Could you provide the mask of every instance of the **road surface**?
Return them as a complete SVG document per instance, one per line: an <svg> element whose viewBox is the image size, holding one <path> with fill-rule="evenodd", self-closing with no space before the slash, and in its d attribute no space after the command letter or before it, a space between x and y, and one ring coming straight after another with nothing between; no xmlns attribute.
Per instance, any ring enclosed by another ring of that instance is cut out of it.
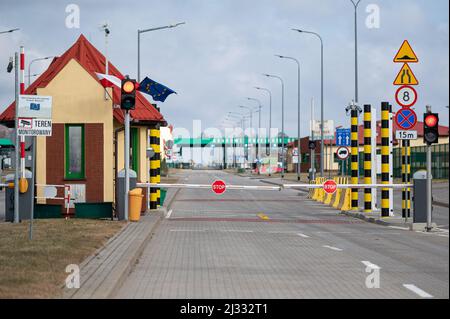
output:
<svg viewBox="0 0 450 319"><path fill-rule="evenodd" d="M264 191L228 191L222 195L216 195L209 190L183 189L178 194L166 218L162 221L138 262L117 293L118 298L386 298L449 298L449 248L448 230L430 234L396 229L369 223L343 215L314 201L306 200L304 192L289 190L270 192ZM179 182L208 184L218 178L229 184L256 185L266 185L257 180L233 175L218 171L184 171ZM376 285L375 273L379 273L379 288L367 288Z"/></svg>

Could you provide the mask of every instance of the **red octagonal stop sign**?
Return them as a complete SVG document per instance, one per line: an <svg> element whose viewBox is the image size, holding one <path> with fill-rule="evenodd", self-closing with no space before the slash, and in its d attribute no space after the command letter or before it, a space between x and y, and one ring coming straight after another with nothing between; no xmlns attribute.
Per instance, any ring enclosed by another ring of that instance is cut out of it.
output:
<svg viewBox="0 0 450 319"><path fill-rule="evenodd" d="M212 191L217 194L223 194L226 190L226 185L224 181L220 180L217 180L212 183Z"/></svg>
<svg viewBox="0 0 450 319"><path fill-rule="evenodd" d="M328 194L332 194L336 192L337 188L337 183L333 180L327 180L323 185L323 187L324 191Z"/></svg>

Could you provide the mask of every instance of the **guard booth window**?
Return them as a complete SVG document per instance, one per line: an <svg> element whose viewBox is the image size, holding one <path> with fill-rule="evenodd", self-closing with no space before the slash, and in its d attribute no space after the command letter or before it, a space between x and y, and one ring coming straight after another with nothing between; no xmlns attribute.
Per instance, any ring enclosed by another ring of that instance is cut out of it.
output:
<svg viewBox="0 0 450 319"><path fill-rule="evenodd" d="M130 153L130 157L131 169L135 171L138 175L139 173L139 132L138 128L131 128L130 141L131 146Z"/></svg>
<svg viewBox="0 0 450 319"><path fill-rule="evenodd" d="M85 178L85 156L84 133L84 125L75 125L71 124L65 126L65 179L81 179Z"/></svg>

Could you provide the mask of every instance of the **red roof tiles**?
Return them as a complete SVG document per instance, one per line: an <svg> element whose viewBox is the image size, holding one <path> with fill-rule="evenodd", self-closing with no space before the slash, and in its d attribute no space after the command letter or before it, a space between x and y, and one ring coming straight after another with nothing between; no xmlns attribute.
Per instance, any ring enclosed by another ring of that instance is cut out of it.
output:
<svg viewBox="0 0 450 319"><path fill-rule="evenodd" d="M105 58L102 53L97 50L82 34L77 41L62 55L54 59L46 71L39 76L25 91L25 94L35 95L38 88L46 87L49 82L62 70L71 59L75 59L92 77L99 81L94 72L105 73ZM131 117L133 120L144 121L165 122L162 114L139 92L136 93L136 109L131 111ZM0 122L4 122L13 121L15 116L15 101L8 106L8 107L0 116ZM124 113L121 109L114 108L113 113L114 118L121 123L123 123ZM109 62L109 74L113 75L121 79L125 77ZM120 88L113 88L113 104L120 104Z"/></svg>

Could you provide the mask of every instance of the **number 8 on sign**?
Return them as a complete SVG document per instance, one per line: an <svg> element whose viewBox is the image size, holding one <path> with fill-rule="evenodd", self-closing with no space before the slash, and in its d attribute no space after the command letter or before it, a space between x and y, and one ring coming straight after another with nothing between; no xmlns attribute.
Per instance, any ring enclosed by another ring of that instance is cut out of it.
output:
<svg viewBox="0 0 450 319"><path fill-rule="evenodd" d="M417 95L417 91L411 86L402 86L397 90L396 95L396 101L401 107L406 108L412 107L417 101L418 96Z"/></svg>

